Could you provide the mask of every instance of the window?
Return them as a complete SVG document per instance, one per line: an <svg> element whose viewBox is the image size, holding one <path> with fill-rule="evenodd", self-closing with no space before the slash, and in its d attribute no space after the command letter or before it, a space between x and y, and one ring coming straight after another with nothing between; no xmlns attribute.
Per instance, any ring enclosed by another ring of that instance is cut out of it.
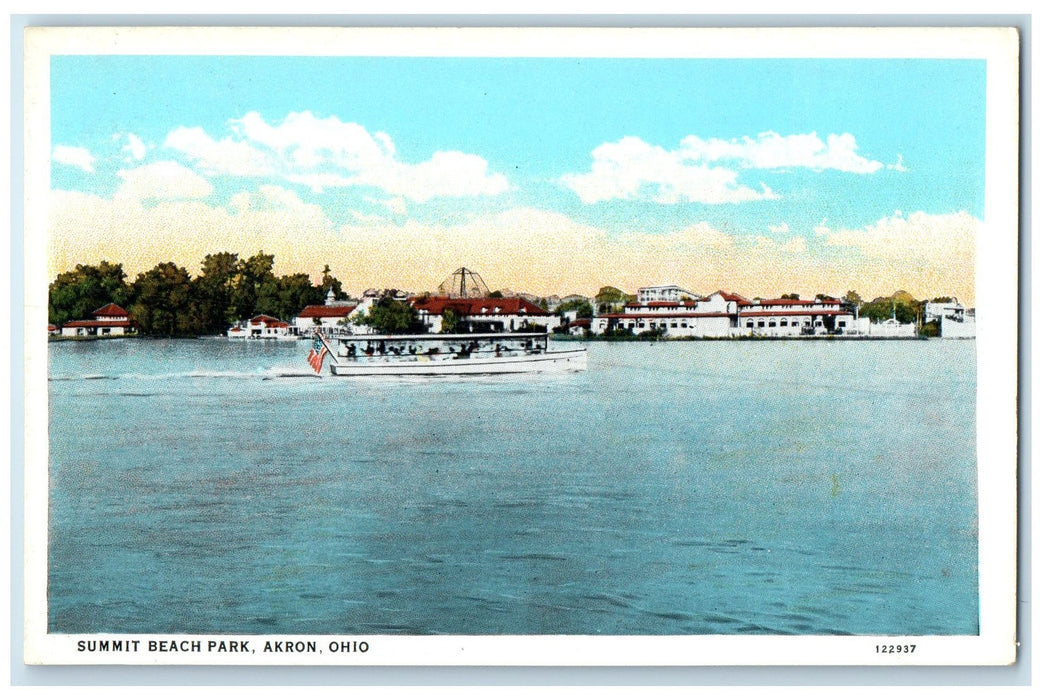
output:
<svg viewBox="0 0 1042 700"><path fill-rule="evenodd" d="M763 321L759 321L757 326L761 328L765 326L765 322Z"/></svg>
<svg viewBox="0 0 1042 700"><path fill-rule="evenodd" d="M787 327L788 325L788 320L787 320L784 319L779 322L779 326L783 327Z"/></svg>
<svg viewBox="0 0 1042 700"><path fill-rule="evenodd" d="M669 325L673 328L677 328L678 326L677 322L673 322Z"/></svg>
<svg viewBox="0 0 1042 700"><path fill-rule="evenodd" d="M768 324L769 327L776 327L776 322L772 321L771 320Z"/></svg>
<svg viewBox="0 0 1042 700"><path fill-rule="evenodd" d="M843 328L847 327L846 326L846 321L839 321L838 323L838 327Z"/></svg>
<svg viewBox="0 0 1042 700"><path fill-rule="evenodd" d="M746 325L747 328L752 328L754 327L754 323L752 321L748 321Z"/></svg>

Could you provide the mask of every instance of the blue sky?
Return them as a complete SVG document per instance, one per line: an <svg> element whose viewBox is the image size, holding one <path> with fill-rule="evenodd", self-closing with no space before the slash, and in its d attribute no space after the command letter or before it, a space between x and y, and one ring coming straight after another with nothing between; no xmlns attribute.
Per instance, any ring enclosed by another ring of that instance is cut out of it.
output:
<svg viewBox="0 0 1042 700"><path fill-rule="evenodd" d="M207 245L252 254L231 246L263 244L289 267L317 274L323 260L357 285L418 287L439 282L449 258L494 272L500 284L544 293L670 282L696 287L725 285L747 294L865 289L867 294L891 293L895 283L923 296L957 291L972 299L973 232L984 213L985 63L965 60L743 60L57 56L51 62L52 189L58 202L51 233L53 269L103 255L139 272L167 255L193 269ZM388 246L435 251L406 271L387 252ZM187 219L210 232L198 237L165 223ZM497 243L510 239L512 255L493 255Z"/></svg>

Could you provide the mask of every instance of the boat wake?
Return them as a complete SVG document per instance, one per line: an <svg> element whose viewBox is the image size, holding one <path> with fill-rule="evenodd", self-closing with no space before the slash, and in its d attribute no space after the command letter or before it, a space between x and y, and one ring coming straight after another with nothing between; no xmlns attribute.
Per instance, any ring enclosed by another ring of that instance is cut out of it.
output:
<svg viewBox="0 0 1042 700"><path fill-rule="evenodd" d="M107 375L103 374L61 375L49 377L49 382L74 382L104 380L149 381L173 381L187 379L219 379L248 380L255 379L266 380L293 377L316 377L313 371L287 366L278 366L251 370L190 370L179 372L148 373L134 372Z"/></svg>

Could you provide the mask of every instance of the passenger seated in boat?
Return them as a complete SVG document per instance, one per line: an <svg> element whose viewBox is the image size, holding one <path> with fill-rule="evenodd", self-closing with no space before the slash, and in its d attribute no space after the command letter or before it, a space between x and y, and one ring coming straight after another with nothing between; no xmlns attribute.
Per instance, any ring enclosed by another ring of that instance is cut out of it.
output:
<svg viewBox="0 0 1042 700"><path fill-rule="evenodd" d="M371 357L374 353L374 349L370 342L366 347L364 351L365 355L369 356Z"/></svg>
<svg viewBox="0 0 1042 700"><path fill-rule="evenodd" d="M440 353L440 349L437 347L430 347L426 352L427 355L435 355Z"/></svg>
<svg viewBox="0 0 1042 700"><path fill-rule="evenodd" d="M380 341L378 349L380 355L385 355L387 351L387 347L385 341Z"/></svg>
<svg viewBox="0 0 1042 700"><path fill-rule="evenodd" d="M495 346L495 356L497 357L501 357L502 355L502 349L503 349L501 344L497 343Z"/></svg>
<svg viewBox="0 0 1042 700"><path fill-rule="evenodd" d="M357 356L357 350L356 345L352 343L348 345L347 352L347 356L353 358Z"/></svg>

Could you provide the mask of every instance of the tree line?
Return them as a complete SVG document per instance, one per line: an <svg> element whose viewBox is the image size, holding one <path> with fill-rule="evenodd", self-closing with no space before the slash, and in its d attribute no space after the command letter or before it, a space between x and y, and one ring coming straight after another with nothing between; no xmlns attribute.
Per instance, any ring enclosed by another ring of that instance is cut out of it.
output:
<svg viewBox="0 0 1042 700"><path fill-rule="evenodd" d="M260 252L242 260L237 253L225 252L207 255L202 262L200 274L194 277L184 268L173 262L160 263L129 281L121 263L101 262L97 265L78 264L73 270L60 273L49 287L49 322L58 325L74 320L85 319L94 311L111 302L125 308L138 324L141 332L150 335L177 337L223 333L232 324L259 314L267 314L282 319L293 317L308 305L322 303L331 288L338 299L344 298L341 282L332 275L328 264L324 268L321 281L314 285L308 274L300 273L278 276L273 273L274 256Z"/></svg>

